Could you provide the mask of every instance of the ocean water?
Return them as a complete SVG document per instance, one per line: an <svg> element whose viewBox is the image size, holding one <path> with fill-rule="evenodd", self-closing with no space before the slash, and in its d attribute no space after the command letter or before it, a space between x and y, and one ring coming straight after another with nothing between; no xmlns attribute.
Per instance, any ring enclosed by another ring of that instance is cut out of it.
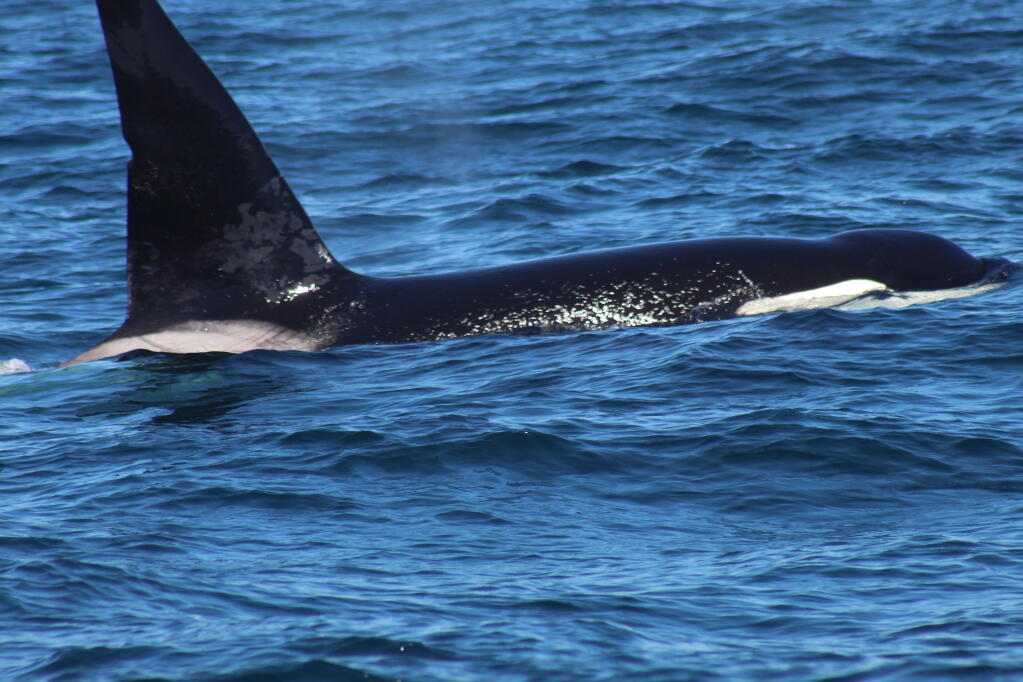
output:
<svg viewBox="0 0 1023 682"><path fill-rule="evenodd" d="M16 680L536 680L1011 680L1023 678L1023 331L1018 281L982 294L901 309L804 311L688 326L526 336L496 335L426 344L345 347L321 353L147 354L56 368L115 329L124 313L124 145L95 7L81 0L4 0L0 14L0 436L0 678ZM1023 261L1023 15L1014 2L943 0L673 2L592 0L468 2L449 0L166 0L166 10L236 96L339 261L369 275L400 275L491 265L591 249L709 236L762 235L820 237L855 228L900 227L940 233L977 254Z"/></svg>

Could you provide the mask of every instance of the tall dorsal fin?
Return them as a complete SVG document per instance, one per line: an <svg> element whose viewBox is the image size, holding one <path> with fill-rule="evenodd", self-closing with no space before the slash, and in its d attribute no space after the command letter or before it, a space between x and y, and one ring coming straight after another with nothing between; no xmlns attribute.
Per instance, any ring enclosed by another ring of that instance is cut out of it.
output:
<svg viewBox="0 0 1023 682"><path fill-rule="evenodd" d="M129 307L124 325L112 338L151 333L186 321L239 319L266 322L301 331L318 291L354 276L333 259L299 203L241 111L210 69L188 44L155 0L97 0L118 96L123 134L133 153L128 168L128 247Z"/></svg>

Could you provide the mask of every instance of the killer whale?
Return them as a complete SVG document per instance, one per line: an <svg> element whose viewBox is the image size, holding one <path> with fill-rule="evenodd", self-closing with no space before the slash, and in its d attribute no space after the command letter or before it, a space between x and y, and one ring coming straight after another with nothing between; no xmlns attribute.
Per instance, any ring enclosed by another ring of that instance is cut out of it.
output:
<svg viewBox="0 0 1023 682"><path fill-rule="evenodd" d="M236 103L154 0L96 0L120 108L122 133L132 152L127 174L127 264L129 299L125 322L108 339L63 364L95 360L138 349L177 353L263 349L312 351L345 344L414 342L500 332L530 332L694 323L784 309L785 298L804 293L827 303L845 300L869 291L928 291L960 287L983 280L993 267L993 260L976 258L950 241L927 233L893 229L852 231L823 239L748 237L692 240L575 254L503 266L440 274L384 278L355 273L336 261Z"/></svg>

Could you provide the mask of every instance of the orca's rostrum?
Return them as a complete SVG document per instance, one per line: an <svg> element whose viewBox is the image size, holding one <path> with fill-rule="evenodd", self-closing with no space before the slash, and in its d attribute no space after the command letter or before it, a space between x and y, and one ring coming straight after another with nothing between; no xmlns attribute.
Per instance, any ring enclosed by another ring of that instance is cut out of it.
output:
<svg viewBox="0 0 1023 682"><path fill-rule="evenodd" d="M859 230L820 240L752 237L694 240L576 254L498 267L422 276L379 278L351 272L332 257L296 198L234 101L154 0L97 0L118 96L123 134L133 153L128 168L127 253L129 300L125 322L108 339L64 364L108 357L137 349L178 353L264 349L315 350L346 344L408 342L502 332L527 332L683 324L786 309L799 297L826 305L843 302L872 291L929 291L962 287L985 279L1002 261L979 259L939 236L904 230Z"/></svg>

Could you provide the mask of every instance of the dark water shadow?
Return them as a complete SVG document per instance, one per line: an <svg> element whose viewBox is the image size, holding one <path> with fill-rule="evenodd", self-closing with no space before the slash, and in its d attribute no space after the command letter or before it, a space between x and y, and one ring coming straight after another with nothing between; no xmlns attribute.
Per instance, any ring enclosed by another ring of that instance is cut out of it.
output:
<svg viewBox="0 0 1023 682"><path fill-rule="evenodd" d="M286 386L286 374L277 371L270 352L258 351L241 355L222 353L182 354L165 354L139 350L120 356L102 375L108 385L101 399L82 406L76 412L79 417L111 416L119 417L151 411L155 413L148 421L155 424L209 423Z"/></svg>

